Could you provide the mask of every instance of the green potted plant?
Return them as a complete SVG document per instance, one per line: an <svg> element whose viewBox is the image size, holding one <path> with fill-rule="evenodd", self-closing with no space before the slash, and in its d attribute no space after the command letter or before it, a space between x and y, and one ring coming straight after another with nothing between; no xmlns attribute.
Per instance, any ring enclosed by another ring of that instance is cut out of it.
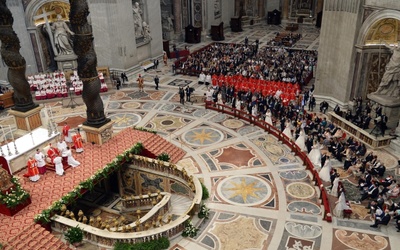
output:
<svg viewBox="0 0 400 250"><path fill-rule="evenodd" d="M76 227L72 227L67 230L64 234L66 240L71 244L75 246L79 246L81 243L83 239L83 230L77 226Z"/></svg>
<svg viewBox="0 0 400 250"><path fill-rule="evenodd" d="M169 154L164 152L157 156L157 159L165 162L169 162L170 158Z"/></svg>

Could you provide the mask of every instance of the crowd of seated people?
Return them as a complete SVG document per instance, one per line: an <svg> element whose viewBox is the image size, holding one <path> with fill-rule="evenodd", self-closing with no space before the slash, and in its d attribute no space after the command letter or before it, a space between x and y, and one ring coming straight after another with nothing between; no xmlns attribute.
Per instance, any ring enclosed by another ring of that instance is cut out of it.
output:
<svg viewBox="0 0 400 250"><path fill-rule="evenodd" d="M365 130L371 128L375 126L378 128L377 131L384 135L384 131L387 129L386 125L388 118L385 113L382 112L382 107L378 105L374 106L369 100L363 106L363 101L361 97L358 97L353 99L354 106L354 110L347 110L343 115L346 120L351 122L357 126ZM340 115L340 112L336 113Z"/></svg>
<svg viewBox="0 0 400 250"><path fill-rule="evenodd" d="M28 82L30 86L31 91L35 92L35 96L36 100L42 100L55 98L60 97L68 97L68 93L74 93L81 96L83 88L83 82L79 78L78 74L76 70L74 70L74 74L70 76L70 86L67 85L67 80L64 72L58 71L51 73L39 73L34 75L28 76ZM100 71L99 77L101 84L101 92L105 92L108 91L107 85L105 81L102 73Z"/></svg>
<svg viewBox="0 0 400 250"><path fill-rule="evenodd" d="M280 81L293 83L306 84L312 76L312 73L317 62L317 51L297 50L289 50L282 47L266 47L256 52L256 45L233 44L216 43L208 46L203 49L191 54L185 59L177 61L176 69L181 73L198 75L202 72L213 74L234 75L240 75L246 77L272 81Z"/></svg>
<svg viewBox="0 0 400 250"><path fill-rule="evenodd" d="M276 37L268 42L267 45L274 46L279 46L292 47L297 41L301 39L301 34L285 33L277 33Z"/></svg>

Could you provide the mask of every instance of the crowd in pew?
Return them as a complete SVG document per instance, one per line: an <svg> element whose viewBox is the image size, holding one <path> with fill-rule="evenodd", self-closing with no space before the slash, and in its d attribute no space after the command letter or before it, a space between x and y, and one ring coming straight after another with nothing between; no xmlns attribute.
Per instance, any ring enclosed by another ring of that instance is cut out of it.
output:
<svg viewBox="0 0 400 250"><path fill-rule="evenodd" d="M373 105L371 101L366 101L364 105L362 97L353 98L353 102L354 106L353 110L349 109L345 112L342 112L338 106L335 107L334 111L337 115L341 116L355 125L365 130L377 127L376 132L384 136L385 131L387 128L387 124L388 118L384 112L383 113L382 107L378 104ZM320 103L327 109L328 105Z"/></svg>
<svg viewBox="0 0 400 250"><path fill-rule="evenodd" d="M280 47L268 47L258 50L258 45L233 44L215 43L191 54L187 57L176 62L175 67L178 73L186 74L199 75L202 71L204 74L241 75L244 77L272 81L280 81L292 83L307 84L313 75L314 68L317 62L317 51L297 50L291 50Z"/></svg>
<svg viewBox="0 0 400 250"><path fill-rule="evenodd" d="M297 41L301 39L301 34L289 33L277 33L275 38L271 40L266 44L272 46L277 46L292 47Z"/></svg>
<svg viewBox="0 0 400 250"><path fill-rule="evenodd" d="M41 100L50 99L60 97L68 97L68 95L74 93L77 95L81 95L83 90L83 83L80 79L76 70L74 70L73 74L67 80L65 73L61 71L57 71L52 73L40 73L33 75L28 76L28 82L30 86L31 91L35 93L35 100ZM101 84L101 92L107 92L108 90L107 85L104 78L103 73L99 72L99 77Z"/></svg>

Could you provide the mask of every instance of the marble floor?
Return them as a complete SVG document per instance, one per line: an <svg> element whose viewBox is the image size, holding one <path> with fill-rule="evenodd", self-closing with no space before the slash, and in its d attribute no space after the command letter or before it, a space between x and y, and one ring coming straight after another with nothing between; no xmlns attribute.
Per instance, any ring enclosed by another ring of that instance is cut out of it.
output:
<svg viewBox="0 0 400 250"><path fill-rule="evenodd" d="M209 219L199 225L200 231L195 238L178 237L172 240L170 250L185 249L225 249L229 250L254 249L394 249L400 244L400 233L397 233L392 222L387 226L376 229L369 227L372 223L369 217L362 219L355 217L350 219L334 218L332 224L322 220L323 208L319 199L319 193L313 183L311 174L305 169L300 160L291 153L289 149L275 138L262 130L245 122L226 115L205 109L201 102L179 104L178 87L188 85L195 89L194 96L202 97L206 87L198 85L196 77L173 75L170 71L170 67L162 66L158 70L138 71L128 77L135 80L139 73L145 76L145 92L139 92L135 82L119 90L102 96L107 116L115 122L114 134L132 125L156 130L164 138L187 152L184 158L178 162L196 175L209 189L210 197L206 204L211 210ZM283 26L263 26L245 27L244 32L236 33L227 32L225 42L242 42L247 35L250 40L260 39L261 47L278 32L283 30ZM79 106L73 109L62 107L60 101L49 102L55 120L59 123L66 120L78 124L85 118L85 106ZM301 26L300 31L306 32L295 47L303 49L316 49L318 45L318 30L312 26ZM393 164L388 167L394 170L396 160L400 157L380 149L379 154ZM15 126L13 118L3 112L1 117L0 124ZM160 78L160 89L156 91L152 79L156 73ZM189 45L191 52L212 41L206 39L202 44ZM187 45L179 42L178 47ZM360 214L364 210L360 205ZM95 249L92 245L86 249Z"/></svg>

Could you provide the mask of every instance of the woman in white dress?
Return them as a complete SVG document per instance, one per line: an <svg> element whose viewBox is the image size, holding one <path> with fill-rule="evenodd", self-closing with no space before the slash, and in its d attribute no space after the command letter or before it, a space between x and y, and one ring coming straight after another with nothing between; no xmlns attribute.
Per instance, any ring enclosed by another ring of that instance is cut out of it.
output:
<svg viewBox="0 0 400 250"><path fill-rule="evenodd" d="M268 109L265 114L265 122L272 126L273 125L272 120L272 114L270 109Z"/></svg>
<svg viewBox="0 0 400 250"><path fill-rule="evenodd" d="M286 125L284 131L283 129L283 134L284 134L290 139L294 138L293 137L291 129L291 123L289 119L286 121Z"/></svg>
<svg viewBox="0 0 400 250"><path fill-rule="evenodd" d="M68 165L73 166L71 167L76 167L80 165L80 161L79 163L77 160L76 161L72 155L72 152L68 146L67 149L66 154L68 157Z"/></svg>
<svg viewBox="0 0 400 250"><path fill-rule="evenodd" d="M258 108L257 104L253 106L252 109L252 116L257 117L258 117Z"/></svg>
<svg viewBox="0 0 400 250"><path fill-rule="evenodd" d="M306 152L307 150L305 143L306 138L305 133L303 129L301 129L300 132L299 136L296 140L295 142L298 147L299 147L302 152Z"/></svg>
<svg viewBox="0 0 400 250"><path fill-rule="evenodd" d="M325 164L322 169L321 169L319 173L319 177L324 181L326 182L330 182L330 172L332 168L331 161L330 163L330 158L328 155L327 158L325 162Z"/></svg>
<svg viewBox="0 0 400 250"><path fill-rule="evenodd" d="M310 160L314 165L315 166L320 168L321 166L321 146L317 140L312 147L312 149L308 155L308 156Z"/></svg>
<svg viewBox="0 0 400 250"><path fill-rule="evenodd" d="M62 161L62 157L60 156L56 156L58 157L55 157L53 161L55 165L56 174L62 176L64 174L64 170Z"/></svg>
<svg viewBox="0 0 400 250"><path fill-rule="evenodd" d="M330 194L333 196L338 197L338 190L339 182L340 180L339 175L337 175L333 182L332 190L331 190Z"/></svg>
<svg viewBox="0 0 400 250"><path fill-rule="evenodd" d="M336 217L341 217L343 214L343 210L349 210L351 209L349 205L347 204L344 192L343 191L339 197L339 199L336 203L336 205L334 211L334 215L338 216Z"/></svg>

